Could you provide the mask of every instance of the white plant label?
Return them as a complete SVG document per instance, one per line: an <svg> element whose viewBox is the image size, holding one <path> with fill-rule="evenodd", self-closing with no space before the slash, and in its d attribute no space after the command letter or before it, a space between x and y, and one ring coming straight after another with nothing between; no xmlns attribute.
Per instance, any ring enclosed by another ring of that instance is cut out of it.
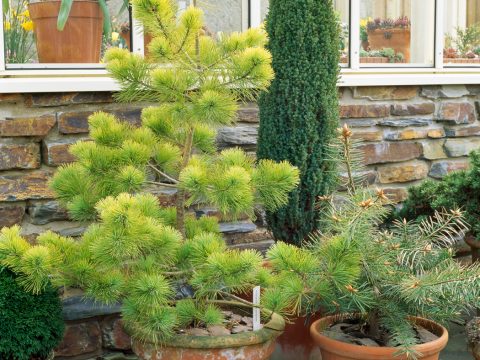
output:
<svg viewBox="0 0 480 360"><path fill-rule="evenodd" d="M253 331L256 331L261 329L260 313L260 308L258 307L254 307L253 310ZM260 305L260 294L261 290L260 286L258 286L253 289L253 298L252 303L255 305Z"/></svg>

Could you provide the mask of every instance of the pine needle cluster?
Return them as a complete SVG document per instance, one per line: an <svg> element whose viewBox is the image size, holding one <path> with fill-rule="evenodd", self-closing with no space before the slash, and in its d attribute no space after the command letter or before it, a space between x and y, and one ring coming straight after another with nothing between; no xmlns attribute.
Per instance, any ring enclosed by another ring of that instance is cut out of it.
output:
<svg viewBox="0 0 480 360"><path fill-rule="evenodd" d="M190 238L184 240L180 232L171 226L171 217L160 206L156 198L149 194L132 195L124 193L116 197L108 197L98 203L96 209L99 215L99 221L89 227L81 240L77 241L50 232L40 235L37 245L32 246L21 236L19 227L5 228L0 233L0 267L7 267L17 274L19 284L26 290L35 294L41 293L52 284L68 288L75 287L83 289L86 296L103 303L123 303L122 316L126 326L134 337L141 340L162 343L175 335L177 330L196 325L206 326L223 323L223 316L220 305L239 305L237 295L249 291L259 284L263 285L267 270L263 268L263 257L256 251L229 250L218 232L212 231L211 222L203 218L188 217ZM192 289L192 297L184 298L177 295L181 286Z"/></svg>
<svg viewBox="0 0 480 360"><path fill-rule="evenodd" d="M320 309L334 314L359 313L365 321L368 334L382 343L381 332L388 334L387 345L397 347L410 356L416 356L413 346L418 342L410 316L424 317L444 324L459 317L462 312L478 306L480 297L480 264L463 266L453 258L456 238L468 230L460 210L438 210L432 216L416 222L404 220L396 221L388 229L382 225L388 213L388 200L382 190L372 190L355 183L353 176L348 176L346 192L320 197L318 206L330 215L324 220L323 231L313 235L311 245L305 248L299 248L279 242L266 254L275 272L281 279L276 288L269 289L264 299L265 306L274 310L301 313L312 313ZM350 167L347 150L352 151L351 132L347 127L340 129L340 139L345 146L340 146L340 154L346 168Z"/></svg>
<svg viewBox="0 0 480 360"><path fill-rule="evenodd" d="M133 0L134 15L154 37L149 49L150 58L146 59L118 48L112 49L106 54L107 69L122 87L117 96L120 101L146 100L160 102L158 106L146 108L142 113L142 127L134 128L105 113L96 113L89 118L90 135L93 141L77 143L70 149L77 159L76 163L62 167L56 174L52 182L52 187L68 209L75 220L90 220L96 217L95 204L107 196L116 196L124 192L137 193L147 186L175 188L177 192L176 217L178 230L185 235L185 207L207 205L218 208L225 217L234 219L242 215L253 216L254 205L261 204L272 212L288 202L288 194L298 183L298 170L285 162L274 162L267 159L256 162L240 149L230 149L216 154L216 128L234 122L239 100L253 98L258 91L266 89L273 76L270 53L264 48L267 38L262 29L250 29L243 33L222 34L215 38L205 34L201 9L191 6L177 16L177 3L172 0Z"/></svg>

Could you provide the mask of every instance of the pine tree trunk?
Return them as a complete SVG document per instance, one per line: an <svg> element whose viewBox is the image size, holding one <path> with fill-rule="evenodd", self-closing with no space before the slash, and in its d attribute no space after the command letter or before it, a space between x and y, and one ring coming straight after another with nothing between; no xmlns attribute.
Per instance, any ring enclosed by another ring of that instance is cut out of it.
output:
<svg viewBox="0 0 480 360"><path fill-rule="evenodd" d="M381 338L380 329L380 323L379 316L378 312L374 311L368 315L369 334L372 339L376 340Z"/></svg>
<svg viewBox="0 0 480 360"><path fill-rule="evenodd" d="M184 190L179 188L177 192L176 203L176 214L177 230L179 230L185 240L186 239L185 220L185 197L186 195ZM182 170L187 166L191 155L193 144L194 128L189 128L188 132L184 147L183 154Z"/></svg>

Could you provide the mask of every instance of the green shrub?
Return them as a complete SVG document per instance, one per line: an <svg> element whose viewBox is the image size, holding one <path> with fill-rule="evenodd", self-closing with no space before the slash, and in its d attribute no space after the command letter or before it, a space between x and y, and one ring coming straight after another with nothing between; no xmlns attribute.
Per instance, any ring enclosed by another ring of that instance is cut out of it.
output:
<svg viewBox="0 0 480 360"><path fill-rule="evenodd" d="M281 240L298 245L313 231L318 228L319 213L315 209L315 200L317 196L329 193L335 181L334 163L327 154L328 148L338 124L338 94L336 85L339 72L340 25L331 0L286 0L282 1L271 1L265 27L270 38L268 48L272 54L272 65L275 73L275 77L268 92L264 92L259 100L260 114L260 123L257 155L259 159L287 160L301 170L300 186L290 194L288 205L275 211L267 211L267 220L276 240Z"/></svg>
<svg viewBox="0 0 480 360"><path fill-rule="evenodd" d="M448 209L461 208L465 213L465 219L469 223L471 232L480 241L480 151L470 153L470 168L467 170L454 172L449 174L439 181L428 180L419 185L409 189L409 196L404 203L402 208L396 211L393 215L394 218L411 220L416 219L420 220L433 215L435 211L444 208Z"/></svg>
<svg viewBox="0 0 480 360"><path fill-rule="evenodd" d="M64 326L61 304L57 293L51 286L39 295L34 295L25 291L17 282L16 277L11 271L4 269L0 274L0 360L28 360L32 358L46 358L63 338Z"/></svg>

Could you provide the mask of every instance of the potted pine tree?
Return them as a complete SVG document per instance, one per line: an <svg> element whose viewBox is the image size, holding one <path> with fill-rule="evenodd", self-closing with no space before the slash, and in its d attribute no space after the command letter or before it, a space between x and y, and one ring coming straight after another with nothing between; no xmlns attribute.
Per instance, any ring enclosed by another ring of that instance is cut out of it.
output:
<svg viewBox="0 0 480 360"><path fill-rule="evenodd" d="M284 321L282 317L262 307L263 326L253 332L251 312L256 305L237 297L235 293L248 290L257 285L270 285L268 272L263 268L263 257L255 251L228 250L218 231L218 226L214 218L188 218L186 237L174 228L175 220L171 210L160 207L158 199L152 194L131 195L124 193L116 197L107 197L97 204L98 222L91 225L81 240L77 241L48 232L39 236L37 245L31 246L21 237L19 228L4 229L0 238L1 261L3 265L16 272L24 289L40 295L51 282L63 288L77 287L83 289L86 296L103 303L122 303L122 320L133 338L133 349L141 359L224 359L225 353L233 357L263 360L269 358L278 336L283 331Z"/></svg>
<svg viewBox="0 0 480 360"><path fill-rule="evenodd" d="M29 2L28 8L34 27L39 63L96 63L100 61L102 37L102 30L107 36L111 31L111 22L110 15L106 0L42 0ZM124 0L123 10L128 7L128 0Z"/></svg>
<svg viewBox="0 0 480 360"><path fill-rule="evenodd" d="M345 165L344 170L348 174L346 185L347 193L319 198L321 209L329 214L321 234L314 235L309 249L300 249L281 243L277 244L267 253L273 268L283 279L277 288L270 291L284 294L283 304L290 304L292 309L309 312L321 309L329 315L313 323L310 329L312 337L321 349L323 359L378 359L383 360L415 358L420 359L437 359L448 340L447 330L441 325L459 317L464 310L473 309L478 302L480 291L480 268L479 264L464 266L453 259L453 246L457 235L464 233L467 229L459 210L438 211L431 217L419 222L397 221L388 229L380 227L389 210L385 205L388 201L382 190L372 191L359 185L360 178L355 182L356 158L362 159L361 154L351 143L352 132L345 126L341 131L341 152Z"/></svg>
<svg viewBox="0 0 480 360"><path fill-rule="evenodd" d="M202 13L197 7L189 7L178 17L173 1L143 0L133 1L134 14L155 37L149 49L155 64L125 50L112 48L106 55L107 68L123 88L116 97L122 101L145 100L161 101L160 105L144 109L141 127L135 128L105 113L96 113L89 118L91 141L77 143L69 150L78 158L75 163L60 168L52 180L52 187L74 219L94 221L79 243L48 233L40 237L35 264L23 261L22 251L17 255L22 259L18 268L28 289L39 291L47 278L59 285L81 287L87 295L104 302L123 301L123 320L134 339L134 349L141 358L190 359L223 359L224 353L265 360L273 350L274 340L283 330L284 320L261 305L254 305L236 295L251 291L255 285L272 286L271 276L263 266L263 259L258 252L227 250L220 236L217 217L195 216L206 205L215 207L221 219L235 219L253 216L257 203L273 210L286 204L289 192L298 184L298 169L285 162L257 161L239 149L229 149L216 153L216 127L233 122L239 98L252 98L257 90L265 89L272 77L270 54L263 47L266 41L264 32L256 28L215 39L202 33ZM264 316L263 329L252 331L248 320L240 318L253 307L260 307ZM156 196L147 194L168 191L175 194L175 207L160 207Z"/></svg>

